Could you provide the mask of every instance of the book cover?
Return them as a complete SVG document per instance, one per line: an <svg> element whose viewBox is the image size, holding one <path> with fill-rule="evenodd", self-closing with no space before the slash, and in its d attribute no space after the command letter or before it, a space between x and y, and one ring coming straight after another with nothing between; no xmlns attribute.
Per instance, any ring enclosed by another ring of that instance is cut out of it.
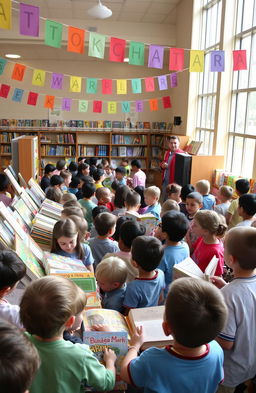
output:
<svg viewBox="0 0 256 393"><path fill-rule="evenodd" d="M125 215L130 216L136 218L136 220L140 222L145 226L146 230L146 231L145 235L149 235L152 234L155 228L158 223L158 219L152 214L151 213L140 215L139 213L131 211L132 212L126 212Z"/></svg>
<svg viewBox="0 0 256 393"><path fill-rule="evenodd" d="M214 256L211 260L206 268L204 274L195 262L189 257L179 263L174 265L173 270L173 279L175 279L183 277L191 277L195 278L202 279L209 281L211 276L214 276L218 262L218 258Z"/></svg>

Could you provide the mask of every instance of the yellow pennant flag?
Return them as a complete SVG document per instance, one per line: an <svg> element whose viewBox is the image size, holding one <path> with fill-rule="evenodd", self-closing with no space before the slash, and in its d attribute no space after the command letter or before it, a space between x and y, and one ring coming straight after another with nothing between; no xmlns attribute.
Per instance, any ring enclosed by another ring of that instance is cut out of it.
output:
<svg viewBox="0 0 256 393"><path fill-rule="evenodd" d="M116 114L117 112L117 102L108 102L108 113L111 114Z"/></svg>
<svg viewBox="0 0 256 393"><path fill-rule="evenodd" d="M204 70L204 51L198 50L191 50L190 53L190 64L189 71L192 72L203 72Z"/></svg>
<svg viewBox="0 0 256 393"><path fill-rule="evenodd" d="M117 82L117 94L127 94L127 80L125 79L118 79Z"/></svg>
<svg viewBox="0 0 256 393"><path fill-rule="evenodd" d="M45 82L45 71L43 70L38 69L34 69L32 81L32 84L38 86L44 86Z"/></svg>
<svg viewBox="0 0 256 393"><path fill-rule="evenodd" d="M11 29L12 16L11 9L11 0L0 0L0 28L7 29Z"/></svg>
<svg viewBox="0 0 256 393"><path fill-rule="evenodd" d="M70 91L73 92L81 92L82 78L80 77L74 76L70 76Z"/></svg>

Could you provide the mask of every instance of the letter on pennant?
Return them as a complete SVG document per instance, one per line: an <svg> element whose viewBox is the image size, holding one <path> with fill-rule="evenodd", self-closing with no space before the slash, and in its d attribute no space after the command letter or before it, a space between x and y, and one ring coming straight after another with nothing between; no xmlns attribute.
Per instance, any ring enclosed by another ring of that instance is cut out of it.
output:
<svg viewBox="0 0 256 393"><path fill-rule="evenodd" d="M157 111L158 109L158 100L156 99L150 99L149 101L150 107L150 111Z"/></svg>
<svg viewBox="0 0 256 393"><path fill-rule="evenodd" d="M145 47L144 43L131 41L129 47L129 64L138 65L144 66L144 55Z"/></svg>
<svg viewBox="0 0 256 393"><path fill-rule="evenodd" d="M93 112L96 113L101 113L102 111L102 101L98 101L97 100L93 101Z"/></svg>
<svg viewBox="0 0 256 393"><path fill-rule="evenodd" d="M94 57L103 59L104 57L105 45L105 41L106 37L104 35L96 33L90 32L89 43L89 50L88 55Z"/></svg>
<svg viewBox="0 0 256 393"><path fill-rule="evenodd" d="M16 63L14 66L12 74L12 77L11 78L15 80L22 81L23 79L26 67L24 65Z"/></svg>
<svg viewBox="0 0 256 393"><path fill-rule="evenodd" d="M10 85L2 84L1 83L0 92L0 97L7 98L8 98L9 93L10 89Z"/></svg>
<svg viewBox="0 0 256 393"><path fill-rule="evenodd" d="M43 70L38 69L34 69L33 73L32 84L38 86L44 86L45 82L45 71Z"/></svg>
<svg viewBox="0 0 256 393"><path fill-rule="evenodd" d="M149 46L149 50L148 67L149 67L161 69L163 68L164 48L163 46L151 45Z"/></svg>
<svg viewBox="0 0 256 393"><path fill-rule="evenodd" d="M47 95L45 96L44 107L47 108L53 109L54 107L55 96Z"/></svg>
<svg viewBox="0 0 256 393"><path fill-rule="evenodd" d="M68 42L67 51L78 53L82 54L84 51L84 44L85 30L69 26L68 29Z"/></svg>
<svg viewBox="0 0 256 393"><path fill-rule="evenodd" d="M45 44L52 47L59 48L61 47L62 35L63 25L57 22L50 20L46 20L45 25Z"/></svg>
<svg viewBox="0 0 256 393"><path fill-rule="evenodd" d="M102 94L112 94L112 79L102 79Z"/></svg>
<svg viewBox="0 0 256 393"><path fill-rule="evenodd" d="M12 13L11 4L11 0L0 0L0 28L7 29L11 29L12 19Z"/></svg>
<svg viewBox="0 0 256 393"><path fill-rule="evenodd" d="M111 61L119 62L123 62L124 60L125 53L126 41L122 39L111 37L110 40L109 59Z"/></svg>
<svg viewBox="0 0 256 393"><path fill-rule="evenodd" d="M117 82L117 94L127 94L127 80L125 79L119 79L115 82Z"/></svg>
<svg viewBox="0 0 256 393"><path fill-rule="evenodd" d="M25 35L37 37L39 36L39 7L26 4L22 3L20 3L20 33L21 35Z"/></svg>
<svg viewBox="0 0 256 393"><path fill-rule="evenodd" d="M184 49L182 48L170 48L169 65L169 70L177 71L185 69L184 68Z"/></svg>
<svg viewBox="0 0 256 393"><path fill-rule="evenodd" d="M38 97L38 94L34 92L29 92L28 98L27 100L27 104L30 105L36 106Z"/></svg>
<svg viewBox="0 0 256 393"><path fill-rule="evenodd" d="M200 50L191 50L190 53L190 64L189 71L192 72L203 72L204 70L204 51Z"/></svg>
<svg viewBox="0 0 256 393"><path fill-rule="evenodd" d="M246 51L247 50L234 50L233 53L233 71L242 70L246 70L247 68Z"/></svg>

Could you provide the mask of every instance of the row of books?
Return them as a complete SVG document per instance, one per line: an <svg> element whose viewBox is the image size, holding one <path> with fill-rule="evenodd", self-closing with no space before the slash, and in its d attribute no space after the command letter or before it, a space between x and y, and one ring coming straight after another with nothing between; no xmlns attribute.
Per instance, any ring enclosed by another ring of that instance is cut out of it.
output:
<svg viewBox="0 0 256 393"><path fill-rule="evenodd" d="M163 159L163 149L155 146L153 146L152 149L152 157L154 158Z"/></svg>
<svg viewBox="0 0 256 393"><path fill-rule="evenodd" d="M22 134L14 132L9 133L11 132L3 132L5 131L1 132L0 137L0 142L9 143L11 143L11 140L20 136ZM30 134L25 134L28 135Z"/></svg>
<svg viewBox="0 0 256 393"><path fill-rule="evenodd" d="M165 143L165 137L163 136L155 135L151 135L151 145L156 145L162 147L164 147Z"/></svg>
<svg viewBox="0 0 256 393"><path fill-rule="evenodd" d="M51 135L50 139L49 136L50 135L47 135L41 136L41 143L68 143L73 144L75 143L74 136L72 133L67 133L69 134L63 134Z"/></svg>
<svg viewBox="0 0 256 393"><path fill-rule="evenodd" d="M12 153L11 152L11 146L9 145L1 145L0 148L0 154Z"/></svg>
<svg viewBox="0 0 256 393"><path fill-rule="evenodd" d="M230 172L223 169L216 169L214 170L213 179L213 185L217 187L218 188L222 186L223 185L227 185L231 187L235 190L235 184L237 180L244 177L236 175ZM250 183L250 192L252 193L256 193L256 179L250 178L252 179L247 179Z"/></svg>
<svg viewBox="0 0 256 393"><path fill-rule="evenodd" d="M145 157L147 154L147 148L145 147L132 147L121 146L117 147L112 147L111 154L111 156L130 157Z"/></svg>
<svg viewBox="0 0 256 393"><path fill-rule="evenodd" d="M46 155L51 156L57 156L61 155L70 156L76 156L76 150L74 146L70 146L48 145L42 145L41 148L41 155L44 156Z"/></svg>
<svg viewBox="0 0 256 393"><path fill-rule="evenodd" d="M137 145L146 144L147 142L147 140L146 135L133 136L125 135L112 135L112 144L133 144Z"/></svg>
<svg viewBox="0 0 256 393"><path fill-rule="evenodd" d="M93 146L89 146L79 145L78 148L78 155L80 156L95 157L101 157L108 156L109 147L106 145Z"/></svg>

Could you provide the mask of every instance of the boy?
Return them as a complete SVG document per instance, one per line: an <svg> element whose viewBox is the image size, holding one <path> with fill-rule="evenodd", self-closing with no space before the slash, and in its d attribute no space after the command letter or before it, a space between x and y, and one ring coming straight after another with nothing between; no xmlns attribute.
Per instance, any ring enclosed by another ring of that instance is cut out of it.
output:
<svg viewBox="0 0 256 393"><path fill-rule="evenodd" d="M139 194L135 191L134 190L130 190L127 195L125 201L125 205L127 212L133 211L131 212L136 212L139 210L140 206L141 198Z"/></svg>
<svg viewBox="0 0 256 393"><path fill-rule="evenodd" d="M187 195L195 191L195 190L194 186L190 184L185 184L181 189L180 198L181 196L181 202L179 203L180 211L186 215L188 214L186 208L186 199Z"/></svg>
<svg viewBox="0 0 256 393"><path fill-rule="evenodd" d="M190 226L186 235L186 241L191 251L192 249L192 245L194 244L198 237L193 231L192 229L193 223L193 219L195 215L203 206L203 199L202 195L198 192L194 191L187 195L186 200L186 205L187 217L190 222Z"/></svg>
<svg viewBox="0 0 256 393"><path fill-rule="evenodd" d="M20 315L19 317L20 308L18 305L14 305L10 304L5 298L6 295L12 291L21 279L25 276L26 272L26 266L16 253L10 250L4 250L0 252L0 318L4 319L22 329L22 325L20 321Z"/></svg>
<svg viewBox="0 0 256 393"><path fill-rule="evenodd" d="M214 208L214 209L218 214L222 214L225 217L230 206L233 193L233 188L229 186L224 185L220 187L220 188L218 191L217 198L220 202L220 204L216 205Z"/></svg>
<svg viewBox="0 0 256 393"><path fill-rule="evenodd" d="M119 185L126 185L126 169L122 166L120 166L116 168L115 171L116 180L117 180Z"/></svg>
<svg viewBox="0 0 256 393"><path fill-rule="evenodd" d="M0 320L0 381L1 391L5 393L26 393L28 390L39 367L40 361L37 350L32 344L21 330L16 328L14 325L3 320Z"/></svg>
<svg viewBox="0 0 256 393"><path fill-rule="evenodd" d="M76 195L78 193L79 189L80 182L80 178L76 177L73 176L69 185L68 190L69 193L72 193Z"/></svg>
<svg viewBox="0 0 256 393"><path fill-rule="evenodd" d="M47 192L51 187L53 188L60 189L61 191L62 186L64 183L64 179L59 175L54 174L50 179L50 183L49 188L48 186L45 190L45 193L47 193Z"/></svg>
<svg viewBox="0 0 256 393"><path fill-rule="evenodd" d="M139 273L138 277L133 281L128 284L124 300L124 306L125 310L124 313L127 314L131 308L135 308L150 307L158 305L162 299L163 290L165 286L164 274L163 274L162 270L157 269L163 255L163 249L160 241L154 237L148 236L139 236L132 242L132 265L138 269Z"/></svg>
<svg viewBox="0 0 256 393"><path fill-rule="evenodd" d="M147 188L146 188L144 192L145 199L145 203L149 206L148 207L145 214L150 213L154 215L158 220L160 220L161 206L159 202L159 200L161 192L159 188L155 186L151 186Z"/></svg>
<svg viewBox="0 0 256 393"><path fill-rule="evenodd" d="M203 197L203 205L202 209L207 210L213 210L215 206L216 201L214 196L211 194L210 193L210 182L207 180L201 180L197 182L195 186L197 192L199 192Z"/></svg>
<svg viewBox="0 0 256 393"><path fill-rule="evenodd" d="M12 202L14 195L14 191L8 178L6 174L4 173L0 173L0 201L2 201L7 208ZM11 197L10 197L5 193L9 193Z"/></svg>
<svg viewBox="0 0 256 393"><path fill-rule="evenodd" d="M92 211L97 205L91 200L95 195L96 189L94 184L92 183L84 183L82 189L83 199L79 199L78 201L83 208L84 208L86 212L84 216L88 224L88 230L90 231L93 222L92 215Z"/></svg>
<svg viewBox="0 0 256 393"><path fill-rule="evenodd" d="M229 229L236 226L238 223L242 221L242 217L238 215L238 198L231 202L231 204L227 211L226 220L229 227ZM249 181L246 179L240 179L236 181L235 186L236 193L239 197L249 192L250 186Z"/></svg>
<svg viewBox="0 0 256 393"><path fill-rule="evenodd" d="M127 270L125 262L121 259L115 256L111 256L103 260L98 264L95 275L100 289L104 292L104 296L102 300L102 307L106 309L112 309L121 312L123 311L123 302L125 294L126 288Z"/></svg>
<svg viewBox="0 0 256 393"><path fill-rule="evenodd" d="M101 213L97 215L94 221L94 225L97 232L99 235L88 240L88 242L91 248L93 257L95 262L95 267L100 262L105 254L110 252L110 253L119 251L119 248L117 242L109 239L114 234L116 225L116 216L110 213Z"/></svg>
<svg viewBox="0 0 256 393"><path fill-rule="evenodd" d="M98 206L105 206L112 212L114 209L114 205L111 201L112 197L110 189L106 187L101 187L96 190L96 197L98 201Z"/></svg>
<svg viewBox="0 0 256 393"><path fill-rule="evenodd" d="M237 227L232 229L226 234L224 242L224 252L226 264L233 270L234 280L227 285L223 279L215 277L211 281L221 290L228 308L228 316L227 323L219 335L218 341L224 350L224 380L223 384L226 392L234 392L236 386L254 377L256 368L256 342L255 338L256 334L256 261L255 257L256 253L256 229L251 227Z"/></svg>
<svg viewBox="0 0 256 393"><path fill-rule="evenodd" d="M98 234L95 228L94 221L98 214L108 212L109 214L109 211L106 206L99 206L95 205L97 206L92 209L92 220L93 220L90 232L90 237L96 237Z"/></svg>
<svg viewBox="0 0 256 393"><path fill-rule="evenodd" d="M93 175L92 176L95 182L95 185L96 189L101 188L99 187L103 187L102 182L103 181L105 177L104 170L99 168L97 168L93 173Z"/></svg>
<svg viewBox="0 0 256 393"><path fill-rule="evenodd" d="M142 166L140 161L137 159L135 159L131 161L131 168L133 173L132 182L132 187L134 188L140 185L141 187L142 185L145 189L146 178L146 175L141 169Z"/></svg>
<svg viewBox="0 0 256 393"><path fill-rule="evenodd" d="M111 390L115 382L115 354L110 350L105 351L104 358L106 364L106 368L98 362L86 344L74 344L63 339L63 331L74 325L77 317L80 316L80 324L82 319L82 312L86 304L86 294L70 280L62 277L48 276L32 282L26 289L21 302L21 319L28 333L28 338L36 347L39 353L41 361L41 365L30 389L30 393L44 393L47 389L47 393L54 393L62 391L66 393L71 393L80 392L81 383L91 386L99 390Z"/></svg>
<svg viewBox="0 0 256 393"><path fill-rule="evenodd" d="M235 226L251 226L252 222L255 220L256 208L256 195L254 194L245 194L240 197L238 203L239 207L238 208L238 213L241 218L242 216L243 221L242 221Z"/></svg>
<svg viewBox="0 0 256 393"><path fill-rule="evenodd" d="M50 179L52 175L53 175L56 170L56 168L55 166L51 164L47 164L44 169L44 176L42 177L40 185L43 191L45 191L46 188L50 186Z"/></svg>
<svg viewBox="0 0 256 393"><path fill-rule="evenodd" d="M129 164L129 160L127 158L123 158L120 164L120 165L126 169L126 175L129 176L130 174L131 168Z"/></svg>
<svg viewBox="0 0 256 393"><path fill-rule="evenodd" d="M179 204L175 201L171 199L168 199L162 204L161 209L161 218L166 212L174 210L179 212L180 210Z"/></svg>
<svg viewBox="0 0 256 393"><path fill-rule="evenodd" d="M171 211L164 214L162 218L161 231L162 229L162 238L165 242L164 254L159 265L159 269L163 270L165 277L165 288L164 295L166 299L168 291L169 285L172 281L172 274L173 266L178 263L182 261L189 256L189 248L187 244L182 240L185 236L187 232L189 227L189 223L187 219L184 214L177 211Z"/></svg>
<svg viewBox="0 0 256 393"><path fill-rule="evenodd" d="M138 387L144 387L144 393L174 393L178 392L195 393L215 393L218 385L223 380L223 351L214 339L223 327L226 319L227 312L226 307L220 292L210 284L202 280L191 278L181 278L172 283L167 298L163 323L163 330L166 336L173 334L173 344L163 348L152 348L145 350L138 358L138 352L143 342L143 334L142 329L137 329L130 342L131 346L121 365L121 379Z"/></svg>

